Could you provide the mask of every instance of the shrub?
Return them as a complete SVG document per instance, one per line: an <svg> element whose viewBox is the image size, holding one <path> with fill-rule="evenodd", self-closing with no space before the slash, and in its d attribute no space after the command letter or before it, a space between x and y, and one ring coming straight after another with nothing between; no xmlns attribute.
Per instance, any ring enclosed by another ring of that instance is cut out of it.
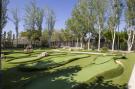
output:
<svg viewBox="0 0 135 89"><path fill-rule="evenodd" d="M108 52L108 48L106 47L102 47L101 50L101 52Z"/></svg>
<svg viewBox="0 0 135 89"><path fill-rule="evenodd" d="M118 55L113 58L114 60L121 59L127 59L126 55L121 53L118 53L120 54L116 54Z"/></svg>
<svg viewBox="0 0 135 89"><path fill-rule="evenodd" d="M95 49L94 45L92 48L92 51L96 50Z"/></svg>

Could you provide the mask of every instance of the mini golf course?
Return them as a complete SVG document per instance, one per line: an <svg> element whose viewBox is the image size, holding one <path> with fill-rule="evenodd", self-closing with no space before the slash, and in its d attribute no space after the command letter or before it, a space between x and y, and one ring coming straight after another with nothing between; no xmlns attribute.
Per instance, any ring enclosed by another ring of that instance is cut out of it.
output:
<svg viewBox="0 0 135 89"><path fill-rule="evenodd" d="M114 56L86 54L73 54L69 52L54 52L50 50L48 50L48 54L50 54L46 57L40 58L38 60L37 55L45 51L43 50L34 50L34 52L29 55L28 54L15 52L11 54L6 54L6 58L11 61L3 60L3 68L4 76L3 78L5 83L3 84L4 88L5 89L57 89L55 88L62 89L74 89L74 87L75 86L83 83L88 84L97 80L98 77L103 77L103 81L107 82L111 80L111 85L115 84L116 85L121 85L121 86L127 83L130 76L131 70L132 72L132 67L135 62L132 58L133 56L135 59L134 53L128 54L127 55L127 59L117 59L122 62L124 66L121 65L116 63L114 59L116 57ZM86 88L89 89L101 89L99 88ZM10 60L13 56L14 58L15 59ZM118 88L111 88L114 89L120 89ZM106 88L100 88L103 89L108 89ZM21 55L16 55L16 54L20 54ZM79 89L80 88L75 88L75 89Z"/></svg>

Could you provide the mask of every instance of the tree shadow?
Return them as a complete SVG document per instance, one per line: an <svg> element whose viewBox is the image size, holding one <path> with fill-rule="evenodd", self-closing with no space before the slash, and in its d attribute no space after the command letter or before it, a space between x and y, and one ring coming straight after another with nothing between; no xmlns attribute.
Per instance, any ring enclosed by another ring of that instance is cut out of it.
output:
<svg viewBox="0 0 135 89"><path fill-rule="evenodd" d="M17 65L16 67L10 68L2 71L3 73L2 81L3 83L2 82L3 89L27 89L27 86L30 86L32 84L33 88L34 86L36 87L32 89L44 89L39 87L44 86L45 88L46 86L51 87L46 89L55 89L56 87L60 88L60 89L69 89L69 87L71 87L74 83L69 82L67 79L64 79L58 78L62 76L67 77L72 76L72 75L82 69L78 66L71 67L63 69L60 69L53 72L45 71L41 71L35 72L35 71L30 72L26 72L18 71L17 69ZM33 82L35 82L37 84L35 84L33 86ZM63 85L63 88L61 88L59 87L62 87ZM38 84L40 84L38 85L35 85ZM38 81L37 83L36 82L37 81ZM42 85L40 86L39 85Z"/></svg>
<svg viewBox="0 0 135 89"><path fill-rule="evenodd" d="M51 69L62 66L69 63L74 61L77 60L81 59L82 58L87 58L87 55L86 57L82 57L78 58L77 56L77 58L73 58L69 60L58 62L54 62L53 60L49 60L45 61L39 60L29 64L31 64L31 66L27 66L27 64L22 64L17 67L22 71L38 71ZM52 58L56 56L52 56L51 58Z"/></svg>
<svg viewBox="0 0 135 89"><path fill-rule="evenodd" d="M116 84L113 84L112 81L107 81L105 82L103 77L101 76L99 77L97 77L95 81L88 84L84 83L79 83L81 84L78 83L77 85L73 86L73 88L71 89L128 89L127 86L127 84L120 85Z"/></svg>

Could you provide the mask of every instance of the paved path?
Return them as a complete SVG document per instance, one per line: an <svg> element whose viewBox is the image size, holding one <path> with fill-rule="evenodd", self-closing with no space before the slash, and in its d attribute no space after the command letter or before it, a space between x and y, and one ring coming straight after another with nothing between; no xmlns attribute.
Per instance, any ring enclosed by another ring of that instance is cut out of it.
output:
<svg viewBox="0 0 135 89"><path fill-rule="evenodd" d="M110 55L115 56L117 54L105 53L93 52L87 52L75 51L65 51L57 50L53 50L51 51L60 52L65 52L78 54L89 54L102 55Z"/></svg>
<svg viewBox="0 0 135 89"><path fill-rule="evenodd" d="M77 53L81 54L79 53L84 54L94 54L101 55L105 55L107 53L102 53L90 52L79 52L76 51L72 52L69 53Z"/></svg>
<svg viewBox="0 0 135 89"><path fill-rule="evenodd" d="M134 65L132 73L130 79L128 83L128 89L135 89L135 65Z"/></svg>

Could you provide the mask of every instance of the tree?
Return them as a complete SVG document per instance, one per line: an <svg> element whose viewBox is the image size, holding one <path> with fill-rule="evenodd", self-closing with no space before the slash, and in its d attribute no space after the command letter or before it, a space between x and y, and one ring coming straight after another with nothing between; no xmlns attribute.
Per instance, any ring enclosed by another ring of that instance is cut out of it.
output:
<svg viewBox="0 0 135 89"><path fill-rule="evenodd" d="M43 9L39 8L39 7L37 7L37 11L36 11L36 26L37 26L38 34L37 35L38 35L39 39L41 40L41 37L42 37L42 23L43 23L44 12ZM40 41L41 42L41 41ZM41 44L42 44L42 43Z"/></svg>
<svg viewBox="0 0 135 89"><path fill-rule="evenodd" d="M73 17L69 19L68 19L66 23L66 26L67 30L68 30L72 32L72 35L73 33L75 37L77 42L76 47L77 49L78 45L78 42L80 34L77 29L77 25L76 21Z"/></svg>
<svg viewBox="0 0 135 89"><path fill-rule="evenodd" d="M26 31L28 32L28 37L30 41L30 44L32 44L32 31L35 30L36 30L36 13L37 9L36 2L34 1L32 1L29 6L26 6L25 11L25 19L24 17Z"/></svg>
<svg viewBox="0 0 135 89"><path fill-rule="evenodd" d="M74 23L74 29L71 30L73 30L76 35L77 33L77 41L79 37L80 41L81 45L80 43L81 47L82 49L83 47L84 39L88 31L88 27L87 20L88 19L87 16L87 10L88 12L87 8L88 9L87 5L87 1L85 0L79 0L79 1L73 10L72 15L73 22L71 23Z"/></svg>
<svg viewBox="0 0 135 89"><path fill-rule="evenodd" d="M86 18L87 22L88 34L88 51L90 48L90 41L93 34L94 33L95 33L94 27L96 19L96 15L94 7L94 2L93 4L94 0L87 0L87 14Z"/></svg>
<svg viewBox="0 0 135 89"><path fill-rule="evenodd" d="M127 41L128 51L130 52L133 46L135 33L135 1L133 0L126 0L127 2L127 9L125 15L126 13L126 21L128 25L127 28L128 40Z"/></svg>
<svg viewBox="0 0 135 89"><path fill-rule="evenodd" d="M13 42L15 39L15 34L13 34L12 39Z"/></svg>
<svg viewBox="0 0 135 89"><path fill-rule="evenodd" d="M98 35L98 52L100 49L100 43L101 37L101 33L104 27L105 19L104 20L105 16L108 2L106 1L108 0L94 0L94 8L96 12L96 14L97 18L96 16L97 21Z"/></svg>
<svg viewBox="0 0 135 89"><path fill-rule="evenodd" d="M46 28L42 33L41 42L42 40L42 46L44 46L48 47L48 44L47 43L49 38L48 31Z"/></svg>
<svg viewBox="0 0 135 89"><path fill-rule="evenodd" d="M47 27L49 37L48 42L50 48L51 46L51 40L52 32L53 32L56 20L56 17L54 11L51 9L47 8L45 14Z"/></svg>
<svg viewBox="0 0 135 89"><path fill-rule="evenodd" d="M6 36L6 31L4 31L2 39L3 48L5 48Z"/></svg>
<svg viewBox="0 0 135 89"><path fill-rule="evenodd" d="M12 11L12 16L13 20L12 20L15 26L16 34L16 40L17 38L16 46L17 48L18 42L18 38L19 30L18 32L20 19L18 9L17 8Z"/></svg>
<svg viewBox="0 0 135 89"><path fill-rule="evenodd" d="M120 22L120 18L122 13L122 1L120 0L110 0L111 12L110 11L111 15L109 18L109 22L108 20L109 27L112 33L112 51L114 51L114 47L116 35L116 30Z"/></svg>
<svg viewBox="0 0 135 89"><path fill-rule="evenodd" d="M62 39L61 36L61 31L59 31L55 30L55 32L54 30L51 38L51 42L52 41L54 45L52 46L59 47L60 47L60 43Z"/></svg>
<svg viewBox="0 0 135 89"><path fill-rule="evenodd" d="M13 37L12 32L11 30L7 32L7 42L10 43L12 42L12 35Z"/></svg>
<svg viewBox="0 0 135 89"><path fill-rule="evenodd" d="M105 38L105 42L106 46L108 46L109 47L112 42L112 38L111 34L112 34L110 30L106 29L102 31L103 33L103 37Z"/></svg>
<svg viewBox="0 0 135 89"><path fill-rule="evenodd" d="M2 34L2 30L5 26L7 22L7 6L9 2L9 0L0 0L0 70L1 68L1 42Z"/></svg>
<svg viewBox="0 0 135 89"><path fill-rule="evenodd" d="M63 42L64 40L64 44L66 41L66 45L69 46L70 46L69 43L72 39L73 38L73 34L72 34L71 30L67 29L61 29L61 37Z"/></svg>

